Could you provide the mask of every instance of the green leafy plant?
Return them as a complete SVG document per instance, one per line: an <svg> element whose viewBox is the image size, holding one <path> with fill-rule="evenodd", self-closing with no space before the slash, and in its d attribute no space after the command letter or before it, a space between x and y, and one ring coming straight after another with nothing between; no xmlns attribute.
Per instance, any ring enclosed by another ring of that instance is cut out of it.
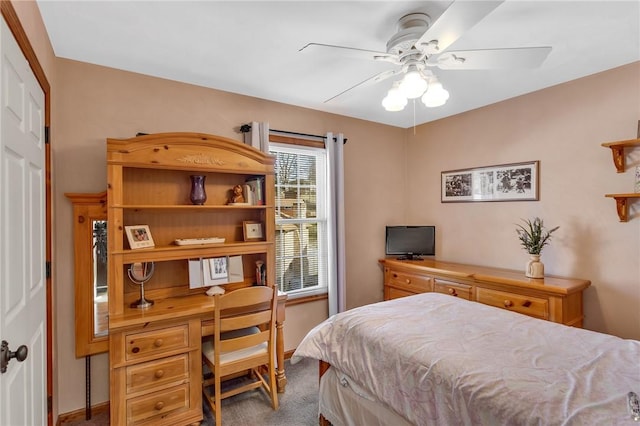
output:
<svg viewBox="0 0 640 426"><path fill-rule="evenodd" d="M524 225L517 224L516 232L524 249L531 255L540 255L544 246L548 244L552 233L556 231L559 227L559 225L547 231L545 230L543 220L537 217L532 220L526 219L521 220L526 224Z"/></svg>

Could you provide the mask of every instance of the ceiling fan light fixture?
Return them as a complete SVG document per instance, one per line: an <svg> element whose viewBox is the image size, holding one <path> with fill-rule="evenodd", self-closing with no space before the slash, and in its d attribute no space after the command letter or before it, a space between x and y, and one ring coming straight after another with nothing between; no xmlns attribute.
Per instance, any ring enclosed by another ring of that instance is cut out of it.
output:
<svg viewBox="0 0 640 426"><path fill-rule="evenodd" d="M438 107L444 105L449 98L449 92L444 88L440 82L436 81L429 84L429 88L424 94L421 99L425 106L430 107Z"/></svg>
<svg viewBox="0 0 640 426"><path fill-rule="evenodd" d="M424 94L427 89L428 85L427 81L423 77L421 73L416 69L407 72L399 85L399 89L406 98L410 99L414 99L418 98Z"/></svg>
<svg viewBox="0 0 640 426"><path fill-rule="evenodd" d="M386 97L382 101L382 105L386 111L394 112L403 110L407 103L407 99L402 93L399 88L399 83L395 82L392 87L388 92Z"/></svg>

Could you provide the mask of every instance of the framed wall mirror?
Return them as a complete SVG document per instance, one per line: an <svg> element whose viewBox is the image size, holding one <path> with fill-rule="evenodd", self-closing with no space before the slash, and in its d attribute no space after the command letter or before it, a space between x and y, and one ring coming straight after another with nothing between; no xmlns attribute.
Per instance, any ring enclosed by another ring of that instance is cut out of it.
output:
<svg viewBox="0 0 640 426"><path fill-rule="evenodd" d="M93 194L69 193L64 194L73 203L74 237L74 278L75 300L75 350L77 358L84 357L108 351L108 306L107 273L107 191Z"/></svg>

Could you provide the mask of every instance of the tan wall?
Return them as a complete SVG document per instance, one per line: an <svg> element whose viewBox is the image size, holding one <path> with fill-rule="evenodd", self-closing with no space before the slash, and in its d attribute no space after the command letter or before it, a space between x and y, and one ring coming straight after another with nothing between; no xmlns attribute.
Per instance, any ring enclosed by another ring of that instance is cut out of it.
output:
<svg viewBox="0 0 640 426"><path fill-rule="evenodd" d="M58 371L65 372L58 388L61 414L84 407L84 361L75 359L74 350L72 211L70 202L64 197L64 192L98 192L106 189L106 166L105 141L106 137L127 138L141 132L191 131L215 134L241 140L237 129L241 124L252 121L268 121L273 129L319 134L329 131L344 133L349 140L345 146L347 237L348 282L347 299L350 307L382 300L382 278L376 261L383 253L384 230L381 224L388 220L401 220L403 199L401 166L404 156L404 129L396 128L161 79L63 59L57 59L58 84L56 88L54 139L55 200L57 207L55 226L58 237L55 247L57 260L56 277L58 290L56 320L60 332L57 337L59 349ZM294 349L306 332L327 316L327 302L316 302L311 306L299 305L288 309L285 325L285 350ZM108 359L105 354L92 357L93 404L108 400Z"/></svg>
<svg viewBox="0 0 640 426"><path fill-rule="evenodd" d="M22 1L11 1L13 7L34 51L43 70L46 75L50 85L53 85L54 76L55 56L45 27L37 5L34 0L24 0Z"/></svg>
<svg viewBox="0 0 640 426"><path fill-rule="evenodd" d="M437 224L437 250L439 259L523 270L529 255L519 246L514 226L521 218L542 217L548 226L561 226L541 255L546 273L590 279L593 285L585 292L585 328L640 340L640 202L634 203L630 211L631 219L626 223L619 223L614 201L603 194L633 192L634 166L640 164L640 149L627 150L627 172L616 174L610 149L600 146L604 142L636 138L640 111L640 62L421 126L415 137L408 131L408 194L419 194L409 200L407 216L411 222ZM540 160L540 200L536 202L440 203L440 171L526 161Z"/></svg>

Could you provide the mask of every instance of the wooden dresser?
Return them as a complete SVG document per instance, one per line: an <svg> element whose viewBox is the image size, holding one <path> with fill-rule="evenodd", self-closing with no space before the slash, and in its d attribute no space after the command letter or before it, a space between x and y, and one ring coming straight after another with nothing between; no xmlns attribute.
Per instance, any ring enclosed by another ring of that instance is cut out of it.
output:
<svg viewBox="0 0 640 426"><path fill-rule="evenodd" d="M382 259L378 262L384 267L384 299L388 300L425 292L438 292L531 316L537 318L578 327L583 327L583 292L590 284L589 280L548 276L543 279L533 279L525 277L524 272L480 266L460 264L429 259L421 260L402 261L393 259Z"/></svg>

